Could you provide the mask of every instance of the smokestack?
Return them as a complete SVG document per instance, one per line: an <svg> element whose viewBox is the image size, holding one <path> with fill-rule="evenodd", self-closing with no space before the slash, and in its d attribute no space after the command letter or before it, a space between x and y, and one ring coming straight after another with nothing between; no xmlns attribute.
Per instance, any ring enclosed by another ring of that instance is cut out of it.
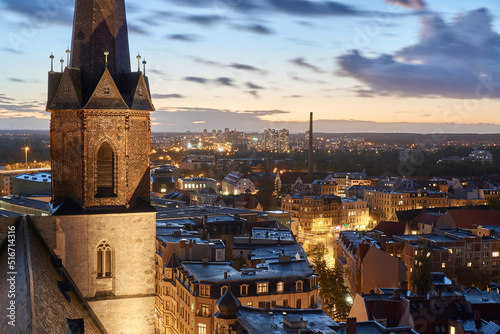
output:
<svg viewBox="0 0 500 334"><path fill-rule="evenodd" d="M312 180L313 176L313 112L310 112L310 116L309 135L309 139L308 158L308 175L311 180Z"/></svg>

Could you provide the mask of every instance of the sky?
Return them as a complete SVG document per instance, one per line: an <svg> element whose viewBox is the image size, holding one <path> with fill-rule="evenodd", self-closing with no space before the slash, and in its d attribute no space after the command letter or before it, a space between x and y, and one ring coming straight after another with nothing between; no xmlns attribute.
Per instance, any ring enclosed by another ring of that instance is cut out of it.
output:
<svg viewBox="0 0 500 334"><path fill-rule="evenodd" d="M306 131L310 112L314 112L315 131L338 133L354 132L479 133L500 133L500 2L496 0L441 0L437 1L411 0L352 0L348 1L300 0L126 0L132 70L137 69L137 52L147 61L146 70L156 111L152 113L152 130L156 132L180 132L230 128L248 132L287 128L294 133ZM0 129L49 129L50 114L45 111L50 54L66 59L65 51L71 43L74 0L0 0Z"/></svg>

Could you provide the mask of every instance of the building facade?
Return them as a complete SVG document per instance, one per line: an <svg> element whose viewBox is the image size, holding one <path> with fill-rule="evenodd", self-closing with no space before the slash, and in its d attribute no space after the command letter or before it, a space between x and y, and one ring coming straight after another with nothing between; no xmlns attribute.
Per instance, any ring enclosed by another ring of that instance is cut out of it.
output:
<svg viewBox="0 0 500 334"><path fill-rule="evenodd" d="M309 196L287 195L282 197L281 202L281 210L292 212L292 218L297 219L299 226L299 231L318 233L326 233L336 226L340 226L342 219L342 205L341 198L337 196Z"/></svg>
<svg viewBox="0 0 500 334"><path fill-rule="evenodd" d="M376 189L364 189L364 199L366 200L371 213L377 214L380 220L396 220L395 212L408 210L439 207L446 207L448 204L447 194L443 192L421 191L423 190L401 192L399 191L388 191Z"/></svg>

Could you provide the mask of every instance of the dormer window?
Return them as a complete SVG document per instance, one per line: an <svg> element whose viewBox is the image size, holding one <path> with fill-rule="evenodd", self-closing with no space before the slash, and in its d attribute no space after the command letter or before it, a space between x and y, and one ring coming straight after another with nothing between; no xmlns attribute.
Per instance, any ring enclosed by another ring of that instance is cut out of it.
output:
<svg viewBox="0 0 500 334"><path fill-rule="evenodd" d="M104 89L104 93L105 95L109 95L110 94L110 90L109 86L105 86Z"/></svg>
<svg viewBox="0 0 500 334"><path fill-rule="evenodd" d="M297 281L296 284L296 291L302 291L303 289L303 281Z"/></svg>
<svg viewBox="0 0 500 334"><path fill-rule="evenodd" d="M138 94L141 98L143 95L143 93L142 88L139 88L138 90Z"/></svg>
<svg viewBox="0 0 500 334"><path fill-rule="evenodd" d="M222 288L221 286L221 296L224 295L228 288L227 286L223 286Z"/></svg>
<svg viewBox="0 0 500 334"><path fill-rule="evenodd" d="M284 291L284 282L278 282L277 285L277 292L279 293L283 293Z"/></svg>
<svg viewBox="0 0 500 334"><path fill-rule="evenodd" d="M240 295L245 296L243 295L248 295L248 285L244 284L240 286Z"/></svg>

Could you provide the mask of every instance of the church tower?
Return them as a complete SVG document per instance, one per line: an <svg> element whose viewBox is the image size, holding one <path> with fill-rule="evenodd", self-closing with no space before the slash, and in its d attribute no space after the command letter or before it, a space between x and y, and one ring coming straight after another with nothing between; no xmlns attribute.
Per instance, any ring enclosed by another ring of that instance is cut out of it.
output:
<svg viewBox="0 0 500 334"><path fill-rule="evenodd" d="M156 212L150 205L150 178L149 165L150 143L150 112L154 111L147 77L141 72L139 55L137 71L131 70L125 7L124 0L76 0L71 50L67 50L68 61L65 68L61 58L61 72L49 71L47 111L51 113L50 129L52 174L52 215L56 222L56 253L62 260L65 267L109 333L154 333L154 312L155 274L154 265Z"/></svg>

